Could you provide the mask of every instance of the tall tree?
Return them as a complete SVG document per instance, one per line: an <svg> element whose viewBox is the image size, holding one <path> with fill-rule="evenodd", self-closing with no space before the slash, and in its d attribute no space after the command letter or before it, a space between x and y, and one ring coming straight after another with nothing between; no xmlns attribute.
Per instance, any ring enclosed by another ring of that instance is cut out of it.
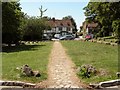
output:
<svg viewBox="0 0 120 90"><path fill-rule="evenodd" d="M43 10L42 4L40 8L39 7L40 13L40 18L42 18L44 14L44 12L48 11L46 10L48 9Z"/></svg>
<svg viewBox="0 0 120 90"><path fill-rule="evenodd" d="M119 16L120 12L120 2L89 2L87 6L85 8L84 7L86 18L87 16L86 21L90 22L93 21L98 21L101 26L101 30L100 30L98 35L101 36L108 36L110 32L114 32L113 29L112 25L113 21L119 20L120 18Z"/></svg>
<svg viewBox="0 0 120 90"><path fill-rule="evenodd" d="M2 2L2 42L7 44L10 45L12 44L10 43L15 43L16 45L21 38L21 34L22 30L21 31L20 26L22 21L23 13L21 11L20 3L18 2Z"/></svg>
<svg viewBox="0 0 120 90"><path fill-rule="evenodd" d="M34 17L29 17L27 20L27 22L24 28L24 32L25 31L23 39L28 41L41 40L42 40L42 38L44 30L49 28L49 26L47 22L46 23L46 19L42 18L43 19Z"/></svg>

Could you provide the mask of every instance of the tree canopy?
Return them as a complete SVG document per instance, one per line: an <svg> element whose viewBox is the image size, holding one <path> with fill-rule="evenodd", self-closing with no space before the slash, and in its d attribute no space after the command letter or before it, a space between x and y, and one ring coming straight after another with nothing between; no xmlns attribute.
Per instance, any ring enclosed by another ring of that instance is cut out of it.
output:
<svg viewBox="0 0 120 90"><path fill-rule="evenodd" d="M119 25L117 25L115 25L115 22L118 24L117 22L119 22L120 20L120 15L119 17L120 13L120 2L89 2L87 6L84 8L85 12L86 20L88 22L92 22L90 21L97 22L95 21L99 22L100 27L101 25L101 30L99 32L98 36L109 36L109 35L111 32L114 33L116 32L116 34L113 34L117 37L118 37L117 34L118 36L117 32L118 33L116 29L114 28Z"/></svg>
<svg viewBox="0 0 120 90"><path fill-rule="evenodd" d="M67 16L63 17L63 21L64 20L68 19L71 20L73 27L74 25L73 33L75 34L77 31L77 26L75 21L72 16Z"/></svg>
<svg viewBox="0 0 120 90"><path fill-rule="evenodd" d="M30 17L27 19L26 20L26 24L23 29L24 29L24 33L23 40L32 41L38 40L42 40L44 30L50 28L50 27L46 21L46 19L44 18Z"/></svg>
<svg viewBox="0 0 120 90"><path fill-rule="evenodd" d="M21 23L22 25L23 12L21 12L21 10L20 3L18 2L2 2L2 42L5 43L9 44L10 45L12 43L16 43L14 44L18 43L18 42L21 38L22 29L20 27Z"/></svg>
<svg viewBox="0 0 120 90"><path fill-rule="evenodd" d="M30 41L38 40L42 40L43 32L43 30L50 28L46 21L47 19L42 17L43 13L44 12L48 9L44 10L42 10L42 5L40 9L42 13L41 12L41 17L31 17L26 14L25 14L21 11L22 7L21 9L20 4L19 2L2 2L2 43L5 43L9 45L10 46L12 44L18 44L20 40L32 40Z"/></svg>

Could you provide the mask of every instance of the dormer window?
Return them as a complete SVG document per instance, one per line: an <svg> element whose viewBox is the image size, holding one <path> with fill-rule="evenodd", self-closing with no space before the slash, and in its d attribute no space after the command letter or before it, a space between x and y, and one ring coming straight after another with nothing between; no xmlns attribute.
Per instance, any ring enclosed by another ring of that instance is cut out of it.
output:
<svg viewBox="0 0 120 90"><path fill-rule="evenodd" d="M53 22L55 22L55 18L52 18Z"/></svg>
<svg viewBox="0 0 120 90"><path fill-rule="evenodd" d="M62 27L59 27L59 30L62 30Z"/></svg>
<svg viewBox="0 0 120 90"><path fill-rule="evenodd" d="M67 23L68 26L70 26L70 23Z"/></svg>
<svg viewBox="0 0 120 90"><path fill-rule="evenodd" d="M60 23L61 26L64 26L62 25L64 24Z"/></svg>

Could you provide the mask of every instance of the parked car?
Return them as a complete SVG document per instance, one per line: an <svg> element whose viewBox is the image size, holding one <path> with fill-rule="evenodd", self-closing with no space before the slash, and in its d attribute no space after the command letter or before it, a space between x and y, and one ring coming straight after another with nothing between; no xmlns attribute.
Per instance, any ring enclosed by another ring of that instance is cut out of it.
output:
<svg viewBox="0 0 120 90"><path fill-rule="evenodd" d="M60 39L56 38L53 38L50 40L54 41L58 41Z"/></svg>
<svg viewBox="0 0 120 90"><path fill-rule="evenodd" d="M54 37L55 39L59 39L60 38L60 34L55 34Z"/></svg>
<svg viewBox="0 0 120 90"><path fill-rule="evenodd" d="M48 36L43 36L42 40L50 40L52 39Z"/></svg>
<svg viewBox="0 0 120 90"><path fill-rule="evenodd" d="M86 40L90 40L92 38L91 35L90 36L89 34L85 36L85 38Z"/></svg>
<svg viewBox="0 0 120 90"><path fill-rule="evenodd" d="M75 39L73 35L67 35L60 37L60 40L74 40Z"/></svg>

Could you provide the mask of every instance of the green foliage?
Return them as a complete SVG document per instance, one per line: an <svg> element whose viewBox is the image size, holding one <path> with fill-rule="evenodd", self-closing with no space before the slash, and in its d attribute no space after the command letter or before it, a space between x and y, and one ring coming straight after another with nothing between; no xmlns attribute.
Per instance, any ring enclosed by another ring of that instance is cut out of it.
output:
<svg viewBox="0 0 120 90"><path fill-rule="evenodd" d="M116 20L114 21L113 21L112 25L115 36L119 39L120 39L120 20Z"/></svg>
<svg viewBox="0 0 120 90"><path fill-rule="evenodd" d="M23 14L21 11L20 3L18 2L2 2L2 39L3 43L9 44L14 43L16 43L14 44L18 43L18 42L21 38L21 33L23 32L22 29L19 28L22 22Z"/></svg>
<svg viewBox="0 0 120 90"><path fill-rule="evenodd" d="M95 21L93 22L98 21L100 26L101 26L101 29L99 33L98 31L99 35L100 36L109 36L110 31L111 32L114 32L114 30L112 30L112 25L113 21L118 20L120 19L119 16L120 10L120 6L119 2L89 2L87 6L84 8L85 12L85 14L86 18L87 16L86 21L90 22L93 21Z"/></svg>
<svg viewBox="0 0 120 90"><path fill-rule="evenodd" d="M87 75L87 69L83 67L84 68L81 68L79 73L77 74L83 77L89 77L89 75Z"/></svg>
<svg viewBox="0 0 120 90"><path fill-rule="evenodd" d="M26 20L26 25L24 26L24 30L25 32L24 33L23 40L32 40L30 41L38 40L42 40L43 32L43 30L47 29L51 28L50 27L46 21L46 19L42 19L34 17L31 17Z"/></svg>
<svg viewBox="0 0 120 90"><path fill-rule="evenodd" d="M75 21L72 16L66 16L62 18L64 19L62 20L66 19L64 20L70 19L72 23L73 27L74 25L73 33L75 34L77 31L77 26Z"/></svg>
<svg viewBox="0 0 120 90"><path fill-rule="evenodd" d="M83 35L83 32L79 32L78 35L81 36Z"/></svg>
<svg viewBox="0 0 120 90"><path fill-rule="evenodd" d="M78 75L82 76L84 78L90 78L91 76L95 76L97 71L98 70L94 69L96 68L91 65L82 65L80 68L80 72L79 70Z"/></svg>

